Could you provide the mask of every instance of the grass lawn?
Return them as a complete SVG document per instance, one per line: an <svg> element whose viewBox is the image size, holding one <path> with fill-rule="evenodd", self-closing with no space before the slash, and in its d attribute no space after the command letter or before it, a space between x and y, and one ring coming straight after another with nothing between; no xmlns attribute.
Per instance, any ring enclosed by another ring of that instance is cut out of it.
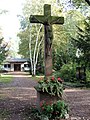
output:
<svg viewBox="0 0 90 120"><path fill-rule="evenodd" d="M10 75L11 76L7 75L9 76L5 75L0 75L0 83L10 83L12 80L12 76Z"/></svg>
<svg viewBox="0 0 90 120"><path fill-rule="evenodd" d="M32 80L36 80L37 81L45 79L44 78L43 74L42 76L34 76L36 77L31 76Z"/></svg>

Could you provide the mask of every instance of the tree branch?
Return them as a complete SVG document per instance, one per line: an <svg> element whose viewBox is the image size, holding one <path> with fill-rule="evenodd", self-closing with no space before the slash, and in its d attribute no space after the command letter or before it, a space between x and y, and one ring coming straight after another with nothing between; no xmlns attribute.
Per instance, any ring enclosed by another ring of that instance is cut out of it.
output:
<svg viewBox="0 0 90 120"><path fill-rule="evenodd" d="M43 35L41 39L41 40L38 46L36 58L36 63L37 65L38 56L40 48L40 44L41 46L43 39Z"/></svg>
<svg viewBox="0 0 90 120"><path fill-rule="evenodd" d="M90 0L85 0L85 3L86 1L89 6L90 6Z"/></svg>

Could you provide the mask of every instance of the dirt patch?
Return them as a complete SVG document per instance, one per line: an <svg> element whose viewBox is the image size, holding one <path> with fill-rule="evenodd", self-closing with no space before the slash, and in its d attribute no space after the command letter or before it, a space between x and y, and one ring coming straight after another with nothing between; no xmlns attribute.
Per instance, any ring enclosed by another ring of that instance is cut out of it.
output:
<svg viewBox="0 0 90 120"><path fill-rule="evenodd" d="M66 89L65 92L65 97L66 101L69 105L70 111L70 115L72 119L73 120L73 119L78 120L90 120L90 90L80 89ZM75 119L76 118L78 119Z"/></svg>
<svg viewBox="0 0 90 120"><path fill-rule="evenodd" d="M9 84L1 84L0 93L0 105L1 117L2 117L4 118L0 118L0 120L21 120L26 119L23 117L23 113L24 109L29 108L32 106L30 105L35 105L36 103L37 94L35 88L34 90L34 86L38 83L37 82L32 80L28 77L17 77L13 78L13 81Z"/></svg>

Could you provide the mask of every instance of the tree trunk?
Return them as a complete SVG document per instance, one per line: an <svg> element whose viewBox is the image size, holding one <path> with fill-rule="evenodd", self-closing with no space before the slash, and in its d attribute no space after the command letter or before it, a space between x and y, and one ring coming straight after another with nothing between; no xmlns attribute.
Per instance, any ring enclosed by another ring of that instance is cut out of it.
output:
<svg viewBox="0 0 90 120"><path fill-rule="evenodd" d="M42 25L41 25L38 32L37 32L37 36L34 50L33 56L32 58L32 54L31 49L32 51L31 44L31 25L30 28L30 34L29 47L30 55L31 69L32 76L35 76L36 74L36 68L38 57L39 52L41 43L42 43L42 38L40 42L39 41L39 37L42 27ZM36 26L36 31L37 31L37 27Z"/></svg>

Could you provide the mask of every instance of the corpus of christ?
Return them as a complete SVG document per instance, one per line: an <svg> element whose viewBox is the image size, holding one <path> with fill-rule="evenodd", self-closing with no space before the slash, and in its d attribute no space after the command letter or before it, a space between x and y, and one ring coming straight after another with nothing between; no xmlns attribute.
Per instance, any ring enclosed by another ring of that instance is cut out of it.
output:
<svg viewBox="0 0 90 120"><path fill-rule="evenodd" d="M52 25L55 24L63 24L64 22L64 17L51 16L51 5L45 4L44 7L44 15L31 15L29 19L30 21L30 23L40 23L44 25L44 39L45 37L44 42L44 52L45 66L45 76L46 78L52 74L52 42L53 38Z"/></svg>

